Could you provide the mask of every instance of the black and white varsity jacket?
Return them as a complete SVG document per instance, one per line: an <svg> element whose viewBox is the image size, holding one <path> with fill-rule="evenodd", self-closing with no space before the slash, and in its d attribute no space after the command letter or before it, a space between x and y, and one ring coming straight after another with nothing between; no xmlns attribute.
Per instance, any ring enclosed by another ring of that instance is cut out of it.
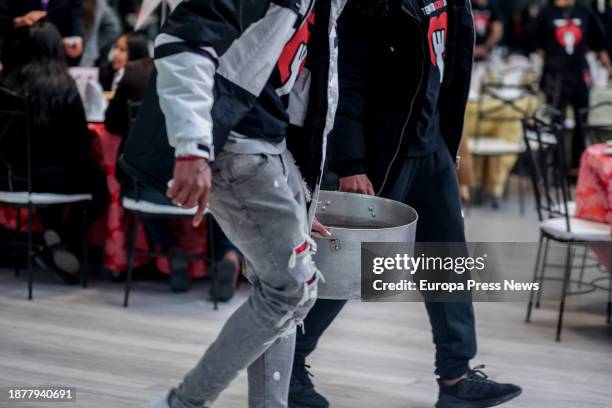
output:
<svg viewBox="0 0 612 408"><path fill-rule="evenodd" d="M314 155L320 158L322 171L328 135L332 129L339 97L337 60L338 50L336 23L347 0L301 0L184 0L170 15L155 43L155 74L131 133L125 143L120 163L131 177L163 192L172 176L175 156L194 155L214 160L215 153L220 152L230 132L251 109L274 70L285 47L306 23L309 13L316 7L314 30L309 41L308 64L299 74L290 72L282 89L290 90L288 111L291 124L299 126L307 124L309 136L319 145Z"/></svg>

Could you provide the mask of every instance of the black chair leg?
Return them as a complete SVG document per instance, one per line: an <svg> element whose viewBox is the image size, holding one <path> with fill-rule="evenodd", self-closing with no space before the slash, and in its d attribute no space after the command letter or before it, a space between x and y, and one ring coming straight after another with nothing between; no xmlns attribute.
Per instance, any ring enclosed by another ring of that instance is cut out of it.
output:
<svg viewBox="0 0 612 408"><path fill-rule="evenodd" d="M15 242L19 242L20 237L21 233L21 209L19 206L16 210L17 212L16 221ZM18 263L15 268L15 276L19 277L20 273L20 267Z"/></svg>
<svg viewBox="0 0 612 408"><path fill-rule="evenodd" d="M525 191L524 180L520 171L518 176L519 178L519 214L522 216L526 215L525 214L525 195L526 197Z"/></svg>
<svg viewBox="0 0 612 408"><path fill-rule="evenodd" d="M584 276L586 267L586 263L588 252L588 246L584 246L584 253L582 259L581 267L578 284L578 288L581 288L583 283Z"/></svg>
<svg viewBox="0 0 612 408"><path fill-rule="evenodd" d="M561 299L559 310L558 320L557 324L556 341L559 342L561 341L561 336L565 305L569 283L571 277L572 261L572 245L568 243L567 248L566 261L565 270L562 288Z"/></svg>
<svg viewBox="0 0 612 408"><path fill-rule="evenodd" d="M218 310L218 273L216 264L215 241L214 236L215 238L214 229L216 227L214 219L210 213L207 216L208 247L208 251L209 269L211 273L212 282L211 283L213 287L212 294L212 298L214 310Z"/></svg>
<svg viewBox="0 0 612 408"><path fill-rule="evenodd" d="M89 274L89 263L88 250L87 235L88 229L87 230L88 223L87 210L87 206L86 202L83 206L83 240L82 257L81 278L81 282L82 288L86 288L88 284Z"/></svg>
<svg viewBox="0 0 612 408"><path fill-rule="evenodd" d="M134 214L130 230L128 246L128 265L126 280L125 285L124 302L123 306L127 308L128 307L129 297L131 286L132 277L134 261L136 245L136 237L138 222L138 217Z"/></svg>
<svg viewBox="0 0 612 408"><path fill-rule="evenodd" d="M542 262L542 265L539 277L539 290L537 294L536 299L535 308L540 309L541 297L543 291L545 274L546 270L546 262L548 258L548 252L550 243L550 239L545 238L545 245L544 254Z"/></svg>
<svg viewBox="0 0 612 408"><path fill-rule="evenodd" d="M607 314L607 323L610 324L612 320L612 248L608 248L608 274L610 275L609 279L608 288L608 293Z"/></svg>
<svg viewBox="0 0 612 408"><path fill-rule="evenodd" d="M536 260L534 268L533 280L534 284L537 281L540 267L540 261L542 249L542 246L544 238L542 234L540 236ZM533 306L534 295L535 293L533 289L530 293L530 299L528 305L527 313L526 318L526 323L529 323L531 321L531 317Z"/></svg>
<svg viewBox="0 0 612 408"><path fill-rule="evenodd" d="M33 234L32 230L33 224L33 209L31 203L28 207L28 231L27 254L28 282L28 300L33 300L33 268L32 264L33 250Z"/></svg>

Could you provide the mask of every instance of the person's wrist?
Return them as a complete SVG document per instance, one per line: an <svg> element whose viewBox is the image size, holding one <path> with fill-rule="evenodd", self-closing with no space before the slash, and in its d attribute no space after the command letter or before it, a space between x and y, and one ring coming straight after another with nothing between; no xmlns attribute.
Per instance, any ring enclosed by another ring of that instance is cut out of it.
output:
<svg viewBox="0 0 612 408"><path fill-rule="evenodd" d="M179 140L175 147L175 155L178 159L178 157L191 157L189 156L199 157L207 160L212 162L213 156L213 147L199 143L197 140L189 139L182 139L184 140Z"/></svg>
<svg viewBox="0 0 612 408"><path fill-rule="evenodd" d="M176 161L181 162L197 161L200 160L207 161L206 158L200 156L194 155L183 155L185 156L180 156L176 157Z"/></svg>

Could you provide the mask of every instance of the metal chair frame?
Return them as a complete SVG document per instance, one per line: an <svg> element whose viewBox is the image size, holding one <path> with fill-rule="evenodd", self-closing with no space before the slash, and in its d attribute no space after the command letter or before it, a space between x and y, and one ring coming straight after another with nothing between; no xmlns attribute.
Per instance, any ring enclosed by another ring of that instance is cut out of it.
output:
<svg viewBox="0 0 612 408"><path fill-rule="evenodd" d="M563 217L567 232L571 233L571 217L568 210L569 193L570 195L561 125L557 123L547 123L535 117L523 120L524 137L530 168L530 173L535 196L538 215L541 222L547 219ZM568 238L564 240L541 229L537 254L533 277L533 282L540 282L540 289L537 294L531 292L526 315L526 322L530 323L533 307L540 308L541 296L544 281L558 280L562 282L561 298L557 323L556 340L560 342L563 323L563 318L567 296L593 292L599 287L592 282L583 282L586 265L586 254L589 247L597 243ZM566 246L566 256L564 265L558 265L547 263L551 241L559 243ZM582 260L580 275L578 279L572 279L572 273L576 250L582 246L586 252ZM545 277L546 267L560 267L564 269L563 278ZM609 324L612 314L612 285L608 286L607 320ZM586 289L571 291L569 286L573 283L577 284L579 288L586 284ZM612 256L612 243L604 243L609 250ZM596 281L603 279L599 277Z"/></svg>
<svg viewBox="0 0 612 408"><path fill-rule="evenodd" d="M7 121L1 121L5 124L0 130L0 143L10 136L17 137L17 135L12 135L12 125L19 120L23 121L26 156L25 175L16 174L16 170L13 163L0 150L0 165L5 168L6 173L0 174L0 178L7 181L10 192L15 192L14 182L25 182L27 186L27 193L29 198L33 193L32 188L32 164L31 153L32 149L31 130L31 118L27 98L4 88L0 88L0 117L7 116ZM83 210L83 224L85 229L87 224L87 201L77 201L69 203L45 204L36 204L30 198L27 204L23 204L5 200L0 201L1 205L17 209L17 223L15 233L15 242L10 244L18 247L25 246L27 250L28 292L28 300L33 300L33 275L32 258L43 249L42 245L34 245L33 238L33 216L34 210L57 205L63 205L82 204ZM81 284L83 288L87 287L89 275L88 260L88 249L85 240L86 231L83 231L83 259L80 276ZM21 212L25 208L27 212L27 242L24 246L19 241L21 230ZM15 270L15 275L20 276L20 269L18 265Z"/></svg>

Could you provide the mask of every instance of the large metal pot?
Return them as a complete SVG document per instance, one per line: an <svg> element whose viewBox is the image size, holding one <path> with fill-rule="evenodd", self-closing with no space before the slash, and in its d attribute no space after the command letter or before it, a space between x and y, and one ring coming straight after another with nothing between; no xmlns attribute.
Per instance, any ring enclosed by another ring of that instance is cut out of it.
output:
<svg viewBox="0 0 612 408"><path fill-rule="evenodd" d="M318 236L314 237L319 247L314 259L318 268L323 274L325 281L319 283L319 299L361 299L361 242L414 242L418 215L414 209L402 203L378 197L347 193L322 191L319 198L320 203L317 212L317 217L321 223L327 227L333 235L333 239L328 239Z"/></svg>

